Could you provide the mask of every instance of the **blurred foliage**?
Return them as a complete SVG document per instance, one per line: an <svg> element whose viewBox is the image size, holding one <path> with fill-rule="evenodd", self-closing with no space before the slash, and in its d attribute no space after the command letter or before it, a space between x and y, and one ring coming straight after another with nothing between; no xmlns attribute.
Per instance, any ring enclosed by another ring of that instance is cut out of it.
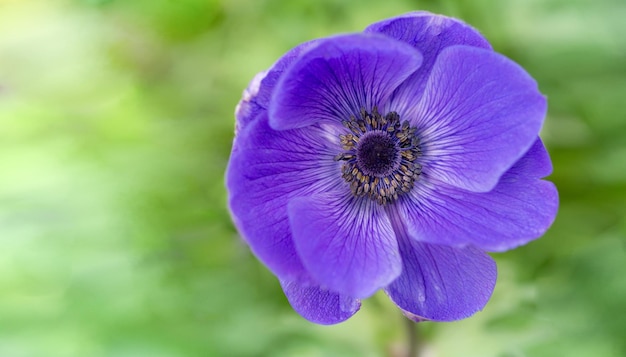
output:
<svg viewBox="0 0 626 357"><path fill-rule="evenodd" d="M0 0L0 356L50 357L89 356L388 356L401 352L404 339L401 316L383 295L367 300L356 317L338 326L326 327L309 324L290 309L274 277L251 256L230 222L222 180L233 134L233 110L248 81L295 44L317 37L359 30L374 21L419 8L462 18L482 31L497 49L522 65L537 79L551 106L543 134L554 160L553 180L560 189L561 207L556 223L545 237L515 251L496 255L501 275L494 296L483 312L458 323L420 325L429 356L502 357L541 356L626 356L626 265L626 69L626 5L623 1L549 0L474 1L210 0L132 0L34 1Z"/></svg>

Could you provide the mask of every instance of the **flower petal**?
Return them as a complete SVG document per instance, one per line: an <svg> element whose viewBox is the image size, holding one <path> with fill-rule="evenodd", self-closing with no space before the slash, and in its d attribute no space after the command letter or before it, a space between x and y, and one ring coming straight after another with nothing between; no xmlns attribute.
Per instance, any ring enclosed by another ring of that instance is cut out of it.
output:
<svg viewBox="0 0 626 357"><path fill-rule="evenodd" d="M555 219L558 207L558 193L553 183L536 179L550 172L551 166L541 141L537 140L529 152L512 167L502 178L497 186L491 192L479 193L463 190L441 183L429 182L428 177L424 177L408 196L402 197L397 206L411 236L421 241L433 243L459 246L470 244L488 251L505 251L526 243L543 235Z"/></svg>
<svg viewBox="0 0 626 357"><path fill-rule="evenodd" d="M359 300L325 290L315 286L302 285L294 282L280 281L281 285L288 300L294 310L308 320L315 323L327 325L334 324L347 320L359 310L361 305Z"/></svg>
<svg viewBox="0 0 626 357"><path fill-rule="evenodd" d="M495 263L488 255L473 247L456 248L447 246L423 243L410 238L405 235L399 235L398 240L403 262L403 270L401 275L390 285L385 290L393 302L410 318L416 321L428 320L441 321L452 321L466 318L481 310L488 301L492 293L496 282L497 272Z"/></svg>
<svg viewBox="0 0 626 357"><path fill-rule="evenodd" d="M298 59L305 53L319 44L320 40L316 39L300 44L289 51L276 62L267 73L262 82L262 84L258 94L257 101L259 105L266 109L269 108L269 105L273 91L284 72Z"/></svg>
<svg viewBox="0 0 626 357"><path fill-rule="evenodd" d="M423 170L438 180L460 188L478 192L490 191L498 182L500 178L530 147L536 139L546 114L546 99L538 90L536 82L519 66L505 57L490 51L467 46L452 46L442 51L433 69L422 98L409 116L417 127L422 139L423 156L421 160Z"/></svg>
<svg viewBox="0 0 626 357"><path fill-rule="evenodd" d="M422 58L420 53L409 45L378 34L355 34L334 37L320 41L317 46L304 54L285 72L278 83L270 105L270 123L273 128L281 130L304 127L320 121L332 121L340 124L342 120L349 120L351 116L358 116L362 107L369 111L375 106L382 106L397 86L419 67Z"/></svg>
<svg viewBox="0 0 626 357"><path fill-rule="evenodd" d="M440 52L449 46L460 45L472 46L491 50L490 44L477 30L459 20L426 12L414 12L378 22L367 27L364 32L375 33L380 33L395 39L408 43L420 51L423 56L423 62L421 66L404 84L399 87L393 97L393 105L386 109L402 113L415 104L415 100L420 97L436 59Z"/></svg>
<svg viewBox="0 0 626 357"><path fill-rule="evenodd" d="M341 180L337 173L339 169L332 158L337 152L328 150L327 145L334 145L324 139L326 134L320 127L310 127L305 130L275 131L268 126L266 112L262 118L250 124L240 133L239 148L232 153L226 175L226 184L229 194L229 203L235 224L255 255L278 277L290 280L304 279L307 275L294 248L287 215L287 203L293 197L327 191L328 187L336 185L335 179Z"/></svg>
<svg viewBox="0 0 626 357"><path fill-rule="evenodd" d="M330 192L329 194L295 198L289 204L289 216L296 248L304 265L313 278L323 287L336 292L359 298L366 298L392 281L400 274L401 264L394 232L383 208L368 198L353 198L346 187L346 192Z"/></svg>
<svg viewBox="0 0 626 357"><path fill-rule="evenodd" d="M278 80L285 70L298 58L305 52L316 45L319 40L313 40L301 44L293 48L276 61L269 69L259 72L250 82L248 86L243 92L242 97L236 107L235 114L236 121L235 126L235 133L236 135L249 123L261 117L262 112L267 110L271 96Z"/></svg>
<svg viewBox="0 0 626 357"><path fill-rule="evenodd" d="M509 169L505 175L505 177L511 177L531 179L536 178L543 178L551 174L553 169L550 157L541 139L537 138L529 150L524 155L521 159L516 162L514 166Z"/></svg>
<svg viewBox="0 0 626 357"><path fill-rule="evenodd" d="M247 88L243 91L242 96L235 109L235 135L237 136L240 131L249 123L259 116L261 111L266 109L257 103L257 96L261 87L261 83L267 74L267 71L263 71L256 74L250 82ZM264 91L268 91L268 89L264 87Z"/></svg>

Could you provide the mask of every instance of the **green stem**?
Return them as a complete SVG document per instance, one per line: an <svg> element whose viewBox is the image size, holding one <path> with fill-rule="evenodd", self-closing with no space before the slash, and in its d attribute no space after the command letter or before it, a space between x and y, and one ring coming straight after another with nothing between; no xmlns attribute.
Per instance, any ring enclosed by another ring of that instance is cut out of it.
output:
<svg viewBox="0 0 626 357"><path fill-rule="evenodd" d="M407 353L407 357L419 357L420 353L420 344L417 327L417 323L407 318L406 317L407 334L408 346Z"/></svg>

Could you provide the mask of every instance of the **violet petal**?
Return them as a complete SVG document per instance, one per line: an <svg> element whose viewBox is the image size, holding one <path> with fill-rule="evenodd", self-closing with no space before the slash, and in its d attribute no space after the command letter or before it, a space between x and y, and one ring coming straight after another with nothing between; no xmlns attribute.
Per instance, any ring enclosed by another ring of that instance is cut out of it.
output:
<svg viewBox="0 0 626 357"><path fill-rule="evenodd" d="M233 219L239 231L257 257L278 277L290 280L303 279L307 275L294 248L287 215L287 203L292 197L327 191L329 187L335 186L342 179L336 174L337 168L332 158L334 151L329 152L326 145L332 145L323 140L324 136L320 128L297 129L286 131L276 131L270 128L265 117L249 124L240 134L239 148L232 153L226 176L226 185L230 192L229 203Z"/></svg>
<svg viewBox="0 0 626 357"><path fill-rule="evenodd" d="M421 54L409 45L378 34L355 34L333 37L319 41L316 47L302 55L283 75L278 83L270 105L270 123L273 128L281 130L304 127L322 121L328 121L339 123L343 120L349 120L351 116L359 116L361 107L370 112L373 107L383 105L396 87L418 68L421 62Z"/></svg>
<svg viewBox="0 0 626 357"><path fill-rule="evenodd" d="M499 183L491 192L477 193L459 189L445 184L430 182L426 176L406 199L399 201L398 210L411 236L420 241L457 246L471 244L488 251L505 251L526 243L541 236L554 221L558 207L558 193L553 183L537 179L551 171L551 165L541 141L537 140L531 148L502 178Z"/></svg>
<svg viewBox="0 0 626 357"><path fill-rule="evenodd" d="M490 298L496 282L497 271L495 262L487 254L473 247L456 248L447 246L431 244L416 241L404 235L399 235L399 242L400 251L403 261L403 270L401 275L392 283L385 290L393 302L410 318L416 321L426 320L443 321L453 321L468 317L481 310Z"/></svg>
<svg viewBox="0 0 626 357"><path fill-rule="evenodd" d="M308 320L315 323L327 325L339 323L346 320L356 313L360 308L360 300L328 291L315 286L304 285L294 282L280 281L280 283L287 298L294 310Z"/></svg>
<svg viewBox="0 0 626 357"><path fill-rule="evenodd" d="M441 181L460 188L478 192L485 192L494 188L500 178L533 144L542 125L546 112L546 99L537 89L537 84L522 68L502 55L479 48L463 46L452 46L441 52L432 71L423 96L408 116L418 128L422 141L423 156L420 160L425 172Z"/></svg>
<svg viewBox="0 0 626 357"><path fill-rule="evenodd" d="M249 123L255 120L261 112L266 109L257 103L257 97L263 80L267 74L267 71L263 71L256 74L254 78L250 82L247 88L243 91L242 96L235 109L235 136Z"/></svg>
<svg viewBox="0 0 626 357"><path fill-rule="evenodd" d="M465 45L488 49L492 48L484 37L474 28L457 19L426 12L414 12L378 22L366 27L365 32L379 33L410 44L421 52L423 56L423 62L420 68L402 85L394 93L395 108L386 108L400 112L405 112L407 108L415 104L415 99L420 97L436 59L440 52L447 47L457 45Z"/></svg>
<svg viewBox="0 0 626 357"><path fill-rule="evenodd" d="M249 123L258 118L260 113L267 110L271 96L274 90L276 83L286 69L303 53L315 46L318 40L313 40L301 44L295 47L286 53L273 64L269 69L260 72L252 78L248 86L243 92L242 97L237 106L235 111L236 125L236 134Z"/></svg>
<svg viewBox="0 0 626 357"><path fill-rule="evenodd" d="M348 192L331 192L327 194L295 198L289 204L288 211L296 249L304 265L315 280L322 286L334 291L359 298L366 298L392 281L400 274L401 264L396 239L389 219L381 206L367 198L355 198Z"/></svg>
<svg viewBox="0 0 626 357"><path fill-rule="evenodd" d="M553 169L552 163L549 154L540 138L537 138L531 147L507 172L501 179L523 179L543 178L551 174Z"/></svg>

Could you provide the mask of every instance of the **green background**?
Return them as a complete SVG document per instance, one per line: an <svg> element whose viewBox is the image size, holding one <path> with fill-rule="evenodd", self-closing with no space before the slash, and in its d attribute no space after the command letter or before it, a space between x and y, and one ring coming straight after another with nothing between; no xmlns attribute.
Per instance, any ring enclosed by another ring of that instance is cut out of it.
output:
<svg viewBox="0 0 626 357"><path fill-rule="evenodd" d="M34 1L0 0L0 357L131 356L164 357L187 356L399 356L406 341L400 314L381 293L365 301L360 312L343 324L327 327L310 324L290 309L275 278L248 252L229 220L223 178L233 134L233 110L248 81L293 46L310 39L336 33L359 31L370 23L411 10L424 9L462 18L483 32L496 49L523 65L536 79L549 101L549 113L542 133L556 168L551 178L560 190L561 207L555 224L543 238L514 251L496 255L500 273L495 293L483 312L461 322L419 324L425 357L626 356L626 20L626 2L569 0L458 1L222 0L146 0Z"/></svg>

